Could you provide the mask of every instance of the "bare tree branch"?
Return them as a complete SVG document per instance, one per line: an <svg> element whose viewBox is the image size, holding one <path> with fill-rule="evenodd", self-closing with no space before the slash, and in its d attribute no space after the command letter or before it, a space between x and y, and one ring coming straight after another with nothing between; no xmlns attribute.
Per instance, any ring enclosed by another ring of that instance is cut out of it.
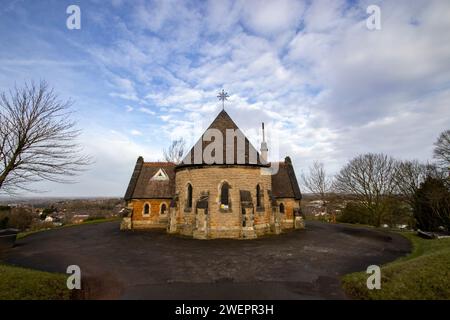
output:
<svg viewBox="0 0 450 320"><path fill-rule="evenodd" d="M34 83L26 84L21 88L16 88L7 94L4 92L0 94L0 192L13 192L19 190L31 190L27 187L30 183L45 180L60 182L71 182L68 178L76 175L90 163L90 157L82 154L81 148L75 141L81 132L75 129L75 123L70 120L72 101L61 102L53 89L49 89L46 82L42 81L37 87Z"/></svg>
<svg viewBox="0 0 450 320"><path fill-rule="evenodd" d="M332 178L328 176L325 170L323 162L314 161L313 165L309 167L309 172L307 176L302 172L301 179L302 183L306 188L307 190L316 195L319 196L326 210L326 199L328 194L331 190L332 184Z"/></svg>
<svg viewBox="0 0 450 320"><path fill-rule="evenodd" d="M396 166L396 170L394 174L394 178L397 188L397 192L404 197L407 202L413 207L414 201L414 195L419 187L426 177L427 173L427 166L423 164L416 160L408 161L401 161L397 162Z"/></svg>
<svg viewBox="0 0 450 320"><path fill-rule="evenodd" d="M440 165L445 169L450 171L450 130L445 130L447 131L442 132L437 140L434 145L435 145L434 154L434 158L438 160L439 165Z"/></svg>
<svg viewBox="0 0 450 320"><path fill-rule="evenodd" d="M334 187L338 192L356 195L360 201L375 217L377 225L380 225L384 209L384 199L395 194L396 186L394 177L396 170L396 163L394 159L384 154L370 154L361 155L353 159L336 175Z"/></svg>
<svg viewBox="0 0 450 320"><path fill-rule="evenodd" d="M166 149L163 150L163 154L165 161L170 162L174 162L172 163L179 164L183 159L183 157L185 149L185 142L183 138L179 138L179 139L172 141L171 145Z"/></svg>

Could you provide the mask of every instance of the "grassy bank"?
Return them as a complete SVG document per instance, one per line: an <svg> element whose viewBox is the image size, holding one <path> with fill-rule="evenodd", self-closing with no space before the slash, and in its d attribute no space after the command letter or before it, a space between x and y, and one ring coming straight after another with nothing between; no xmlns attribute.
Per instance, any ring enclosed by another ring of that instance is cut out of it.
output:
<svg viewBox="0 0 450 320"><path fill-rule="evenodd" d="M71 298L71 292L66 285L67 275L39 271L7 265L0 264L0 300L66 300Z"/></svg>
<svg viewBox="0 0 450 320"><path fill-rule="evenodd" d="M3 264L0 261L0 300L65 300L73 298L72 291L68 290L66 284L68 275L64 274L52 273L35 270ZM79 224L70 224L49 229L44 229L20 233L17 238L22 238L32 234L45 231L83 225L95 224L117 220L120 218L108 218L104 219L97 219L89 220Z"/></svg>
<svg viewBox="0 0 450 320"><path fill-rule="evenodd" d="M89 220L76 224L67 224L59 227L55 227L46 229L41 229L32 231L28 231L22 232L17 235L17 239L20 239L35 233L41 232L49 230L53 230L70 227L84 225L95 224L100 223L120 220L120 218L118 217L114 217L110 218L105 218Z"/></svg>
<svg viewBox="0 0 450 320"><path fill-rule="evenodd" d="M413 243L413 250L411 254L386 265L381 267L381 290L368 290L366 284L367 279L369 275L364 272L353 273L343 277L342 282L344 290L351 298L358 299L450 299L450 239L435 239L433 240L423 239L412 233L401 233Z"/></svg>

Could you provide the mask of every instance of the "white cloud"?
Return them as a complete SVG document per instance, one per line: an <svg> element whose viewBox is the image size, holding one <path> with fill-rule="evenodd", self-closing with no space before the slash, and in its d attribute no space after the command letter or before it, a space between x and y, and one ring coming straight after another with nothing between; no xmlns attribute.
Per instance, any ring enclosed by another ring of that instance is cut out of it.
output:
<svg viewBox="0 0 450 320"><path fill-rule="evenodd" d="M46 182L35 184L34 188L47 191L38 195L43 196L55 196L53 195L72 197L75 195L94 196L123 196L125 192L135 164L138 156L143 156L146 161L156 161L162 158L162 153L159 149L155 149L149 144L140 144L135 142L126 136L112 130L110 131L106 128L96 127L85 131L80 138L80 143L83 147L85 153L93 156L93 163L79 176L75 178L76 183L70 184L62 184Z"/></svg>
<svg viewBox="0 0 450 320"><path fill-rule="evenodd" d="M215 96L223 87L231 96L225 108L257 147L260 136L260 123L265 121L268 135L273 139L279 137L279 154L271 155L279 158L290 155L299 172L316 159L324 161L331 171L336 171L350 158L359 153L370 152L387 152L399 157L430 158L433 140L450 122L450 45L449 1L394 1L381 3L382 27L381 31L368 31L365 25L366 7L372 1L252 1L211 1L199 3L160 0L149 2L140 1L126 13L121 11L103 20L115 22L103 24L106 31L114 36L114 40L83 43L79 45L100 71L94 78L104 77L109 87L105 95L114 102L103 105L123 105L122 98L133 102L125 107L128 113L120 112L121 118L110 125L118 131L130 133L130 128L139 128L146 136L131 135L120 140L131 144L125 150L132 155L125 166L131 166L144 147L128 139L146 139L147 146L162 145L164 141L183 137L193 144L221 108ZM19 66L10 63L1 65L2 84L18 73ZM43 55L25 59L17 56L17 61L53 61ZM27 74L29 63L21 63L20 76ZM67 68L64 73L74 75L69 68L82 67L61 62ZM116 141L113 145L121 150L123 144ZM49 63L45 66L54 71L56 67ZM120 0L113 4L123 10ZM5 62L11 57L0 57ZM52 47L48 44L37 47ZM108 174L99 168L101 174Z"/></svg>
<svg viewBox="0 0 450 320"><path fill-rule="evenodd" d="M246 0L242 2L243 10L242 23L252 31L258 34L269 35L277 34L283 31L295 29L300 21L304 10L304 6L303 2L295 0Z"/></svg>
<svg viewBox="0 0 450 320"><path fill-rule="evenodd" d="M151 115L155 115L156 113L148 108L144 107L142 107L138 110L141 112Z"/></svg>
<svg viewBox="0 0 450 320"><path fill-rule="evenodd" d="M309 32L317 33L318 32L326 32L324 31L332 32L349 22L348 17L344 17L343 14L344 10L347 5L345 0L314 0L308 8L304 16L305 29Z"/></svg>
<svg viewBox="0 0 450 320"><path fill-rule="evenodd" d="M142 134L142 132L138 130L133 129L130 133L134 136L141 136Z"/></svg>
<svg viewBox="0 0 450 320"><path fill-rule="evenodd" d="M255 137L261 121L265 121L284 140L280 145L280 156L291 153L302 167L315 159L328 160L334 171L354 153L378 150L382 153L385 142L383 135L375 134L373 130L387 130L396 127L395 135L407 139L401 133L404 127L400 122L406 119L412 103L425 93L448 81L448 43L447 21L442 14L448 5L438 2L409 6L401 2L382 4L383 19L381 32L369 32L365 27L365 3L350 7L345 1L315 1L306 7L300 3L288 1L276 2L224 2L208 2L206 13L207 32L224 32L224 37L210 41L206 39L199 46L198 51L201 55L198 64L189 66L189 59L159 74L170 82L171 86L166 90L151 90L146 99L171 115L161 114L159 118L166 122L166 134L173 139L194 131L190 122L205 115L209 118L220 108L213 97L222 86L233 95L226 108L244 130ZM429 137L437 135L436 129L429 128L428 139L416 138L423 146L430 145ZM419 108L430 110L431 102L426 95ZM449 120L449 112L443 109L441 116ZM164 46L162 52L169 55L174 52ZM437 98L440 104L446 101L445 95ZM186 8L182 7L176 12L186 14ZM173 19L167 15L161 25ZM409 23L413 18L419 21L419 25ZM429 117L430 123L436 123L436 117ZM197 11L182 17L196 16ZM239 27L240 22L251 34ZM184 110L175 114L170 110ZM304 28L296 30L301 22ZM425 150L419 157L426 157ZM376 145L364 141L376 141ZM193 33L198 38L198 30Z"/></svg>
<svg viewBox="0 0 450 320"><path fill-rule="evenodd" d="M140 101L139 100L135 87L134 83L130 80L129 79L116 76L116 77L113 78L113 82L116 87L119 91L120 92L113 92L109 94L114 97L119 97L126 100L136 101Z"/></svg>

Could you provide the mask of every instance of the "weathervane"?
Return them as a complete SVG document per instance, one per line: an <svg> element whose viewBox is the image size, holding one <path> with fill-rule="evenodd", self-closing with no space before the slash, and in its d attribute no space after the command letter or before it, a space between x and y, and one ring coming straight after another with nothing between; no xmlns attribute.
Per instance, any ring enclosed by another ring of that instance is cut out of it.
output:
<svg viewBox="0 0 450 320"><path fill-rule="evenodd" d="M222 108L224 111L224 101L228 99L226 98L229 98L229 96L227 92L225 92L222 88L222 90L217 96L222 102Z"/></svg>

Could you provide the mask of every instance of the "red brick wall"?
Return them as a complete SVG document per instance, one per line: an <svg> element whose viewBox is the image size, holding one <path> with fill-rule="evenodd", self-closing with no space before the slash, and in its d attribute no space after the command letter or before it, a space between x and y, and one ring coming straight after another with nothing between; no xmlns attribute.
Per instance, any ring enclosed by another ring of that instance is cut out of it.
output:
<svg viewBox="0 0 450 320"><path fill-rule="evenodd" d="M131 202L133 209L132 221L150 221L158 223L161 216L160 213L160 207L162 203L166 203L166 212L165 216L168 216L169 212L169 208L170 200L168 199L140 199L138 200L131 200ZM143 210L146 203L151 205L150 215L143 215Z"/></svg>

